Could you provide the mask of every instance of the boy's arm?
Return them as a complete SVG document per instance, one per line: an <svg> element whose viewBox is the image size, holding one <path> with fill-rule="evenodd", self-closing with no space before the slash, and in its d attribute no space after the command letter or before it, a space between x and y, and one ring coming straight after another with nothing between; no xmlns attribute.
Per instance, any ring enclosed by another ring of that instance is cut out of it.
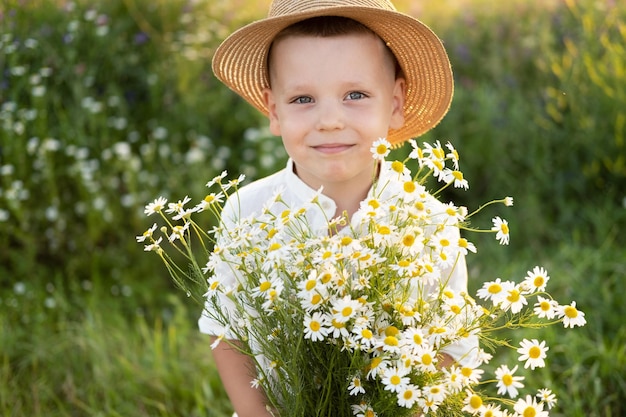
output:
<svg viewBox="0 0 626 417"><path fill-rule="evenodd" d="M227 343L221 341L212 351L215 362L224 387L233 406L238 417L270 417L271 415L266 408L267 401L262 390L251 386L251 382L255 377L253 373L255 368L254 360L248 356L239 352ZM212 342L216 338L212 338Z"/></svg>

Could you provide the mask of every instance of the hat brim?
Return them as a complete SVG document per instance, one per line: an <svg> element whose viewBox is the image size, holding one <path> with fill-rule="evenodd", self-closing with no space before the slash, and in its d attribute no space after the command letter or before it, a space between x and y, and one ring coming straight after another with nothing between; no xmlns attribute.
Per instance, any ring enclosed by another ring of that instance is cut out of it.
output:
<svg viewBox="0 0 626 417"><path fill-rule="evenodd" d="M309 10L297 13L269 18L251 23L234 32L217 49L213 58L212 67L217 78L264 114L268 115L268 110L264 102L263 89L269 87L269 78L267 68L267 55L272 41L279 32L292 24L309 18L321 16L342 16L358 21L376 33L387 45L396 57L406 79L405 122L403 127L389 131L387 139L392 145L397 145L411 138L420 136L438 124L448 111L452 100L454 85L452 72L448 56L441 41L430 28L411 16L396 11L360 6L338 6Z"/></svg>

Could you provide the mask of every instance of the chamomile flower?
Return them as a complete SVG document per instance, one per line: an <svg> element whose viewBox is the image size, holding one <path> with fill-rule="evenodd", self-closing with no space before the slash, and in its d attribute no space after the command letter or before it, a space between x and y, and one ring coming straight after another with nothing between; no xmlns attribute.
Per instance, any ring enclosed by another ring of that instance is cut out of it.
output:
<svg viewBox="0 0 626 417"><path fill-rule="evenodd" d="M519 343L521 347L516 350L520 354L519 361L521 362L526 361L524 367L533 370L538 367L542 368L546 365L544 360L547 356L546 352L550 349L546 345L545 341L540 342L536 339L529 340L525 339Z"/></svg>
<svg viewBox="0 0 626 417"><path fill-rule="evenodd" d="M458 170L452 170L445 168L442 173L442 181L447 184L453 183L454 188L462 188L466 190L469 189L469 183L464 177L462 172Z"/></svg>
<svg viewBox="0 0 626 417"><path fill-rule="evenodd" d="M585 314L581 311L576 308L576 302L574 301L569 305L565 305L557 307L557 314L559 318L562 318L563 322L565 328L570 327L572 328L576 326L584 326L586 323Z"/></svg>
<svg viewBox="0 0 626 417"><path fill-rule="evenodd" d="M153 202L146 205L144 212L147 216L149 216L155 213L160 213L164 210L167 203L167 199L163 197L158 197L158 198L153 201Z"/></svg>
<svg viewBox="0 0 626 417"><path fill-rule="evenodd" d="M511 398L516 398L518 395L518 388L522 388L525 386L520 381L524 380L524 376L516 376L514 375L518 368L516 365L511 371L506 365L502 365L496 369L495 374L498 381L496 385L498 389L497 393L500 395L507 394Z"/></svg>
<svg viewBox="0 0 626 417"><path fill-rule="evenodd" d="M471 366L463 366L460 370L462 377L463 375L463 380L464 384L469 385L477 384L481 380L483 372L485 371L477 367Z"/></svg>
<svg viewBox="0 0 626 417"><path fill-rule="evenodd" d="M437 359L437 353L432 347L428 346L421 345L414 349L414 354L417 364L417 368L424 372L435 372L437 368L436 369Z"/></svg>
<svg viewBox="0 0 626 417"><path fill-rule="evenodd" d="M528 302L526 298L519 289L520 288L516 286L508 290L505 296L502 300L500 304L500 308L505 311L511 310L512 313L516 314L520 312Z"/></svg>
<svg viewBox="0 0 626 417"><path fill-rule="evenodd" d="M157 226L156 222L151 227L144 232L141 236L136 236L136 241L139 242L143 242L148 239L151 239L153 236L153 234L157 227Z"/></svg>
<svg viewBox="0 0 626 417"><path fill-rule="evenodd" d="M219 175L215 177L210 181L206 183L206 187L209 188L216 184L221 184L222 180L227 176L227 171L222 171Z"/></svg>
<svg viewBox="0 0 626 417"><path fill-rule="evenodd" d="M224 194L221 192L217 193L211 193L205 196L205 198L199 203L195 207L197 212L201 212L209 209L215 205L221 204L224 199Z"/></svg>
<svg viewBox="0 0 626 417"><path fill-rule="evenodd" d="M367 367L368 372L366 376L367 379L376 378L381 377L385 375L387 370L390 366L390 362L385 358L381 356L374 356L371 360Z"/></svg>
<svg viewBox="0 0 626 417"><path fill-rule="evenodd" d="M463 376L459 367L455 365L450 366L452 367L442 369L444 376L444 380L448 391L452 393L457 393L461 391L464 385L463 382Z"/></svg>
<svg viewBox="0 0 626 417"><path fill-rule="evenodd" d="M387 157L390 152L391 148L391 144L385 138L381 138L374 142L370 150L373 155L374 159L382 161Z"/></svg>
<svg viewBox="0 0 626 417"><path fill-rule="evenodd" d="M403 387L397 392L397 402L399 406L407 408L412 408L415 404L419 398L421 393L420 389L416 386L412 384L408 384Z"/></svg>
<svg viewBox="0 0 626 417"><path fill-rule="evenodd" d="M556 395L549 389L545 388L543 388L538 390L536 397L542 402L550 409L556 405L557 401Z"/></svg>
<svg viewBox="0 0 626 417"><path fill-rule="evenodd" d="M328 318L320 312L314 312L311 316L307 315L304 320L304 335L305 339L309 339L314 342L317 341L322 341L329 334L330 330L327 326L329 322Z"/></svg>
<svg viewBox="0 0 626 417"><path fill-rule="evenodd" d="M336 321L342 323L346 322L356 315L362 306L360 302L351 298L350 296L346 296L337 300L333 303L332 310L334 314L332 318Z"/></svg>
<svg viewBox="0 0 626 417"><path fill-rule="evenodd" d="M190 224L190 223L187 222L182 225L176 225L172 227L171 233L168 238L170 242L174 242L175 240L180 239L181 241L184 240L186 234L189 228Z"/></svg>
<svg viewBox="0 0 626 417"><path fill-rule="evenodd" d="M175 213L177 214L184 210L184 206L192 200L189 196L185 196L184 199L180 200L175 203L169 203L167 204L168 208L164 211L169 214L173 214Z"/></svg>
<svg viewBox="0 0 626 417"><path fill-rule="evenodd" d="M377 417L378 415L371 406L371 405L366 403L363 403L359 404L351 405L352 411L355 417Z"/></svg>
<svg viewBox="0 0 626 417"><path fill-rule="evenodd" d="M523 399L519 399L514 406L514 410L521 416L546 417L550 416L548 412L543 410L543 403L537 403L536 399L528 395Z"/></svg>
<svg viewBox="0 0 626 417"><path fill-rule="evenodd" d="M150 244L144 246L144 251L153 251L158 252L162 251L160 244L161 243L163 238L161 237L159 237L159 238L155 240Z"/></svg>
<svg viewBox="0 0 626 417"><path fill-rule="evenodd" d="M473 415L477 415L483 411L485 407L483 403L483 400L480 395L469 390L466 390L466 396L464 400L464 406L462 410L469 413Z"/></svg>
<svg viewBox="0 0 626 417"><path fill-rule="evenodd" d="M481 288L477 291L477 295L480 299L489 300L495 305L499 305L504 299L507 295L509 290L513 289L515 285L512 281L502 281L499 277L497 279L493 281L485 282Z"/></svg>
<svg viewBox="0 0 626 417"><path fill-rule="evenodd" d="M410 379L407 375L409 370L403 367L398 367L394 366L387 369L383 372L383 376L381 381L384 386L386 391L390 391L396 393L400 392L410 383Z"/></svg>
<svg viewBox="0 0 626 417"><path fill-rule="evenodd" d="M496 238L501 245L509 245L509 228L507 220L502 219L498 216L494 217L492 220L493 226L491 230L496 232Z"/></svg>
<svg viewBox="0 0 626 417"><path fill-rule="evenodd" d="M433 385L426 386L422 388L422 395L428 399L436 403L441 403L446 398L447 394L445 387L441 384L435 384Z"/></svg>
<svg viewBox="0 0 626 417"><path fill-rule="evenodd" d="M450 160L451 160L455 170L459 170L459 160L460 158L458 152L450 142L447 142L445 146L449 151L446 155L446 157Z"/></svg>
<svg viewBox="0 0 626 417"><path fill-rule="evenodd" d="M538 295L537 302L534 306L534 313L540 318L544 318L550 320L556 316L557 310L559 306L557 301L539 296Z"/></svg>
<svg viewBox="0 0 626 417"><path fill-rule="evenodd" d="M459 250L463 255L467 255L469 251L470 252L474 253L478 252L474 244L466 239L462 237L458 239L457 245L459 249Z"/></svg>
<svg viewBox="0 0 626 417"><path fill-rule="evenodd" d="M360 376L354 376L350 381L350 383L348 387L349 394L353 396L360 395L358 394L363 394L366 392L362 385Z"/></svg>
<svg viewBox="0 0 626 417"><path fill-rule="evenodd" d="M346 327L346 322L340 322L333 318L330 325L330 337L337 339L341 338L346 339L350 337L350 333Z"/></svg>
<svg viewBox="0 0 626 417"><path fill-rule="evenodd" d="M522 288L530 293L539 292L544 292L546 288L547 283L550 278L546 270L543 267L535 266L532 271L528 271L527 275L521 285L521 289Z"/></svg>

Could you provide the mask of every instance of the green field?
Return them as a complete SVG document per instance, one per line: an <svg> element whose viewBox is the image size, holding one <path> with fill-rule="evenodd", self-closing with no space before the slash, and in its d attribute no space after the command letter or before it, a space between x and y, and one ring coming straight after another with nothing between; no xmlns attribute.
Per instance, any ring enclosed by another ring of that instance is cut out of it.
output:
<svg viewBox="0 0 626 417"><path fill-rule="evenodd" d="M160 195L173 199L204 197L206 182L225 169L234 177L242 172L251 180L281 168L286 157L279 140L269 136L263 117L216 81L210 72L210 57L217 44L235 28L264 14L267 1L110 0L105 1L5 0L0 5L0 415L8 417L141 416L228 416L232 412L212 363L208 340L197 332L196 319L201 308L174 285L160 261L134 240L153 223L143 215L144 205ZM547 367L527 377L527 386L550 386L560 400L549 415L573 417L620 417L626 414L626 302L626 3L611 0L511 1L494 6L487 0L399 2L403 9L421 18L441 36L449 52L457 82L451 113L422 140L452 141L461 155L461 168L470 185L469 191L442 196L472 210L487 200L514 196L513 208L488 208L473 221L488 229L493 215L505 217L511 226L511 245L503 248L490 236L471 237L480 251L468 259L472 290L497 277L520 280L535 264L549 269L552 295L566 303L575 300L588 319L586 327L570 330L555 326L537 334L551 346Z"/></svg>

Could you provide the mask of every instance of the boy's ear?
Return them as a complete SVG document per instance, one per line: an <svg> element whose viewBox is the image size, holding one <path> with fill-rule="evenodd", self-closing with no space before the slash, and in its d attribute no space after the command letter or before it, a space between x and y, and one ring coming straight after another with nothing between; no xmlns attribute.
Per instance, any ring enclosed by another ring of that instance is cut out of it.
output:
<svg viewBox="0 0 626 417"><path fill-rule="evenodd" d="M269 115L268 113L270 131L273 135L277 136L281 136L280 125L276 110L276 104L272 90L269 88L265 88L263 91L263 97L265 104L268 109Z"/></svg>
<svg viewBox="0 0 626 417"><path fill-rule="evenodd" d="M404 78L398 77L395 81L392 100L392 111L390 123L390 129L398 129L404 126L405 120L404 114L404 110L406 87L406 83Z"/></svg>

